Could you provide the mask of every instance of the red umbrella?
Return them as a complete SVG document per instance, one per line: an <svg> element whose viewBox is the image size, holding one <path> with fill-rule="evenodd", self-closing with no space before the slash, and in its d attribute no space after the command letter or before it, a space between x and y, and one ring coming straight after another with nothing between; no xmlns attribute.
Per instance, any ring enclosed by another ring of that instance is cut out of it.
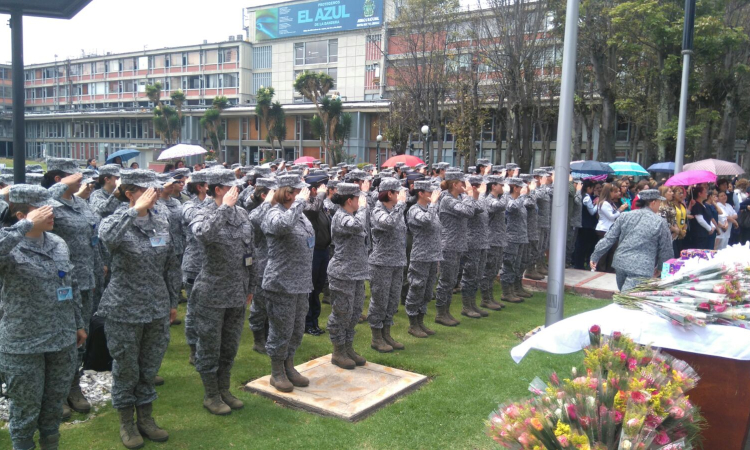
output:
<svg viewBox="0 0 750 450"><path fill-rule="evenodd" d="M418 164L424 164L424 161L417 157L416 156L403 154L391 157L382 164L381 167L394 167L398 162L402 162L406 165L412 167L416 166Z"/></svg>
<svg viewBox="0 0 750 450"><path fill-rule="evenodd" d="M294 161L294 164L307 164L311 169L313 166L313 162L315 158L308 156L304 156L299 158Z"/></svg>

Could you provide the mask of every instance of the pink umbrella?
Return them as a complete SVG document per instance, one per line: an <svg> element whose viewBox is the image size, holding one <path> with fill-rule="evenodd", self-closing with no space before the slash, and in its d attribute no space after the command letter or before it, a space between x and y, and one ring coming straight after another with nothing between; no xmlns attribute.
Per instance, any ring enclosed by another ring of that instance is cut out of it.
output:
<svg viewBox="0 0 750 450"><path fill-rule="evenodd" d="M719 176L733 176L745 173L744 169L740 166L733 162L716 159L707 159L705 160L697 161L689 164L685 164L683 169L686 171L703 170L711 172Z"/></svg>
<svg viewBox="0 0 750 450"><path fill-rule="evenodd" d="M667 186L686 186L703 183L712 183L716 181L717 175L709 171L703 170L691 170L682 172L668 179L665 184Z"/></svg>
<svg viewBox="0 0 750 450"><path fill-rule="evenodd" d="M311 169L313 166L313 162L315 158L308 156L304 156L299 158L294 161L294 164L307 164Z"/></svg>

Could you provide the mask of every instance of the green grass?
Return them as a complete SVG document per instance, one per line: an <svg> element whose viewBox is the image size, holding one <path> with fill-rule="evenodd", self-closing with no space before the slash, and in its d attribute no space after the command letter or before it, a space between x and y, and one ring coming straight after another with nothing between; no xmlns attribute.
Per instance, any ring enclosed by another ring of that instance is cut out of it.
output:
<svg viewBox="0 0 750 450"><path fill-rule="evenodd" d="M484 421L499 403L528 397L528 382L552 369L562 370L581 363L581 354L553 355L533 351L517 366L512 360L508 351L520 342L519 337L544 322L545 293L536 293L533 298L479 320L459 316L460 298L454 295L452 310L461 323L457 328L447 328L433 323L434 301L430 305L426 323L438 332L426 340L407 335L408 319L400 306L392 334L406 346L405 350L381 355L369 347L370 332L366 324L358 324L355 348L370 361L427 375L431 380L419 389L357 423L350 423L283 407L265 398L239 390L241 384L270 373L269 359L252 351L252 334L245 328L240 349L233 371L233 390L245 403L245 408L226 417L211 416L202 406L202 387L198 374L187 362L189 350L185 343L183 326L172 327L172 339L160 372L167 383L157 389L160 397L154 405L154 414L159 424L171 434L167 444L147 442L145 448L160 449L428 449L476 449L495 448L493 442L484 435ZM92 419L84 423L62 425L61 449L121 449L116 412L108 405ZM332 352L328 334L318 337L305 336L295 362L300 363ZM567 295L565 306L566 316L605 306L605 301ZM0 448L10 448L8 430L0 430ZM331 307L324 304L320 324L324 326ZM85 420L83 415L74 414L74 419ZM184 315L184 303L179 314Z"/></svg>
<svg viewBox="0 0 750 450"><path fill-rule="evenodd" d="M46 162L44 161L26 160L25 163L26 165L39 164L41 165L44 171L46 171ZM14 163L13 159L4 158L0 158L0 164L5 164L6 167L13 167Z"/></svg>

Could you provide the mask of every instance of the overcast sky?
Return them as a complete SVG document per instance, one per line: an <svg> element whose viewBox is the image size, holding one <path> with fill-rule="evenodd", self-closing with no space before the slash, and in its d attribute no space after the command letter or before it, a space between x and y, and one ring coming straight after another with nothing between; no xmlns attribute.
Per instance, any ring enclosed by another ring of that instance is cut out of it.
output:
<svg viewBox="0 0 750 450"><path fill-rule="evenodd" d="M71 20L48 19L29 17L24 17L24 64L42 63L54 61L56 54L58 60L80 57L82 52L100 54L142 50L145 46L149 49L198 44L206 40L213 42L225 41L231 35L244 34L242 20L242 8L259 4L278 3L273 0L216 0L205 2L178 0L92 0L90 4ZM7 24L10 16L0 14L0 63L11 63L11 32Z"/></svg>

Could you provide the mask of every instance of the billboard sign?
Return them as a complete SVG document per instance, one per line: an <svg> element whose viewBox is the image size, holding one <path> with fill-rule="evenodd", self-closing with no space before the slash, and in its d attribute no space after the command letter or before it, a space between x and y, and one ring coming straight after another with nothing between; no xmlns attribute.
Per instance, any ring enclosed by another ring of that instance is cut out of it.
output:
<svg viewBox="0 0 750 450"><path fill-rule="evenodd" d="M263 41L291 37L297 37L315 34L342 31L381 26L383 18L383 0L328 0L302 3L255 10L256 41Z"/></svg>

